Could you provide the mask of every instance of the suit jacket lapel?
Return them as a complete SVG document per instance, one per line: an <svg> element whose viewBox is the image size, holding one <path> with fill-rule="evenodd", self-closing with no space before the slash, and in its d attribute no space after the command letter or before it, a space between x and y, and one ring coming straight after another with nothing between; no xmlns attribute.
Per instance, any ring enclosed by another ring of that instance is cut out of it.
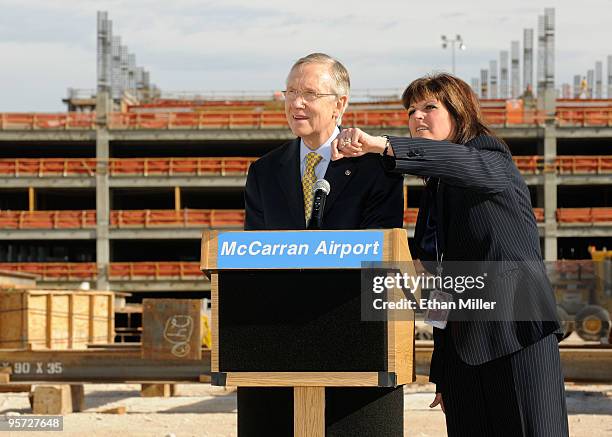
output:
<svg viewBox="0 0 612 437"><path fill-rule="evenodd" d="M348 182L354 175L357 170L357 159L349 159L345 158L337 161L331 161L325 174L325 178L330 184L331 189L329 195L326 200L325 213L329 211L335 201L346 187Z"/></svg>
<svg viewBox="0 0 612 437"><path fill-rule="evenodd" d="M304 216L305 214L304 209L302 187L301 183L299 155L300 140L298 138L291 143L283 155L280 160L280 168L276 175L280 186L285 196L286 204L294 221L296 229L305 229L306 226Z"/></svg>

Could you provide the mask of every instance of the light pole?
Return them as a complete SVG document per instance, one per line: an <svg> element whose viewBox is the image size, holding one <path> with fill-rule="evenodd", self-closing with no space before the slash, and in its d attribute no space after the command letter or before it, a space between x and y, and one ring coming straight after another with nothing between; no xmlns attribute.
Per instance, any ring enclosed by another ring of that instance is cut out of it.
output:
<svg viewBox="0 0 612 437"><path fill-rule="evenodd" d="M450 42L451 45L452 55L452 74L455 75L455 50L456 44L460 44L458 45L459 50L465 50L466 47L460 35L458 33L454 39L450 39L445 35L441 35L442 47L445 50Z"/></svg>

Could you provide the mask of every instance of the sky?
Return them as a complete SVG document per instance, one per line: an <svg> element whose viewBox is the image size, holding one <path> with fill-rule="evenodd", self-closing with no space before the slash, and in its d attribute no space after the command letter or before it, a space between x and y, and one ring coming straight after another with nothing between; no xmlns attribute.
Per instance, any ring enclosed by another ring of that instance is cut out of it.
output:
<svg viewBox="0 0 612 437"><path fill-rule="evenodd" d="M606 57L612 54L612 0L513 0L501 1L421 0L332 1L242 0L0 0L0 112L58 112L66 110L62 100L70 88L94 89L96 85L96 10L106 10L113 23L113 30L136 56L137 64L150 71L152 82L165 91L270 91L283 89L288 69L297 58L312 52L324 52L341 60L349 70L353 90L403 89L411 80L428 73L451 70L451 51L442 49L440 36L461 34L468 50L456 52L456 74L468 82L494 59L498 59L500 50L509 50L512 39L522 41L524 28L532 28L537 36L537 16L543 14L546 7L556 7L555 67L557 84L572 83L573 74L585 75L598 59L604 63L604 78L607 73Z"/></svg>

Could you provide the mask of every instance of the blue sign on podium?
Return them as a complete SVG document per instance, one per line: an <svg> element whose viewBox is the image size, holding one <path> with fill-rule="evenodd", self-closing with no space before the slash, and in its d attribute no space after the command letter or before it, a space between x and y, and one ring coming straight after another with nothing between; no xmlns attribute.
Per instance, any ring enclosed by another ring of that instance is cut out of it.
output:
<svg viewBox="0 0 612 437"><path fill-rule="evenodd" d="M219 232L218 237L217 267L221 269L256 269L267 268L271 269L286 268L360 268L362 262L379 262L383 260L383 231L362 231L358 232L344 231L279 231L277 232Z"/></svg>

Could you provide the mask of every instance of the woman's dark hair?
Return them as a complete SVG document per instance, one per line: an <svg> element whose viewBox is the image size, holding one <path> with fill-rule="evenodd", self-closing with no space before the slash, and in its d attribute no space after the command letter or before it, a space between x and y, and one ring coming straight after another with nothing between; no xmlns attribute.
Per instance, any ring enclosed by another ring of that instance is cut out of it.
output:
<svg viewBox="0 0 612 437"><path fill-rule="evenodd" d="M455 131L448 140L458 144L464 144L479 135L485 134L495 136L485 123L482 115L478 98L469 85L455 76L445 73L441 73L419 78L410 83L403 93L402 98L402 104L407 109L414 103L430 98L434 98L441 102L449 112L455 123Z"/></svg>

